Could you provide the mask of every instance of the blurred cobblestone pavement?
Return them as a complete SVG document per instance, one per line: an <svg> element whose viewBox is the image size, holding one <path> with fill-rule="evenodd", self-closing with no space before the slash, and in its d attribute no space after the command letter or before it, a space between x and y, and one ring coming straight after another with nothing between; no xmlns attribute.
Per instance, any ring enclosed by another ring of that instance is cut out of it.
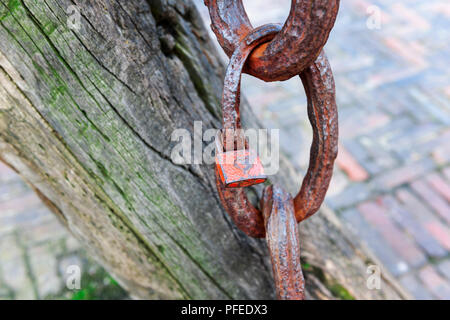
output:
<svg viewBox="0 0 450 320"><path fill-rule="evenodd" d="M57 219L41 202L37 196L21 179L15 172L0 162L0 299L65 299L122 298L126 297L125 293L105 271L91 260L87 256L78 243L64 228ZM72 265L80 266L81 276L81 290L69 290L66 286L67 277L73 272L68 267Z"/></svg>
<svg viewBox="0 0 450 320"><path fill-rule="evenodd" d="M337 212L384 263L386 267L417 299L450 299L450 45L450 4L448 0L378 0L374 1L354 0L342 0L339 16L326 48L335 75L340 122L340 147L335 174L326 201ZM258 115L268 127L280 128L281 147L302 171L306 170L312 131L307 120L305 97L299 79L267 84L244 75L242 91ZM284 22L290 6L290 0L243 0L249 16L254 26L272 22ZM370 15L377 7L380 11L381 22L380 29L369 28L377 16ZM209 22L206 9L201 0L195 0L205 19Z"/></svg>

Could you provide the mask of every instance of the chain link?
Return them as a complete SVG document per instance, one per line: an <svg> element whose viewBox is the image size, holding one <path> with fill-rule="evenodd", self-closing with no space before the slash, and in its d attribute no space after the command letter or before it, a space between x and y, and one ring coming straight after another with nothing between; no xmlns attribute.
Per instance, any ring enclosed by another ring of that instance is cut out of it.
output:
<svg viewBox="0 0 450 320"><path fill-rule="evenodd" d="M240 85L242 72L246 72L266 81L283 80L298 74L302 81L308 101L308 117L313 130L313 139L310 151L310 163L301 187L295 198L278 186L271 185L265 188L261 202L261 210L254 207L247 197L243 186L251 185L238 180L265 181L243 173L235 183L223 182L227 176L227 168L218 162L216 166L216 185L220 199L225 209L238 228L249 236L257 238L266 238L269 249L278 299L304 299L304 281L300 261L300 254L297 224L317 212L323 201L331 179L338 142L338 119L335 98L335 85L330 65L322 49L334 24L340 0L297 1L293 0L289 17L284 25L269 24L253 29L244 10L241 0L208 0L204 3L208 6L212 22L212 28L225 51L231 57L226 73L222 98L223 126L226 131L240 129ZM235 152L236 143L224 144L224 149L215 152ZM254 171L263 177L257 167Z"/></svg>

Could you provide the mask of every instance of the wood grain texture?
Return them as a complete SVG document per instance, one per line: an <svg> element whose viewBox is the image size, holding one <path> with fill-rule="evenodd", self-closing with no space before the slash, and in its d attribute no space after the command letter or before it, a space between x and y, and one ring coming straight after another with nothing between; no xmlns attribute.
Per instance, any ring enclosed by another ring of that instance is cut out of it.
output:
<svg viewBox="0 0 450 320"><path fill-rule="evenodd" d="M170 154L174 144L169 137L175 128L187 128L192 134L194 121L202 121L204 128L219 128L220 98L224 69L191 1L137 0L120 1L106 0L91 1L47 0L0 0L0 157L22 175L66 222L69 229L133 296L139 298L251 298L271 299L275 296L267 250L264 240L250 239L235 228L220 204L215 188L214 165L179 165L171 161ZM309 298L342 298L332 287L338 285L357 298L405 297L394 281L387 279L382 291L368 291L365 286L365 266L369 254L350 238L333 213L321 212L301 226L303 259L315 268L305 272ZM282 170L274 179L291 191L298 190L300 179L289 163L282 159ZM69 30L67 8L74 4L81 12L81 29ZM248 106L243 106L243 119L246 127L259 127Z"/></svg>

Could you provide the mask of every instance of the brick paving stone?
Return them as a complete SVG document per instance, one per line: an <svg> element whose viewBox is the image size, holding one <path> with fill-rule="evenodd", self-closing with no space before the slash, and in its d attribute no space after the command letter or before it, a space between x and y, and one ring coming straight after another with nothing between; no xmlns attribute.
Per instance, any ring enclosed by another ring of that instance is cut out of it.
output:
<svg viewBox="0 0 450 320"><path fill-rule="evenodd" d="M348 175L349 179L356 182L360 182L365 180L369 178L369 174L347 150L341 145L339 149L338 155L336 160L336 164Z"/></svg>
<svg viewBox="0 0 450 320"><path fill-rule="evenodd" d="M424 300L432 300L433 296L426 290L424 290L423 285L413 274L408 274L399 278L400 283L404 286L404 288L407 290L413 295L415 299Z"/></svg>
<svg viewBox="0 0 450 320"><path fill-rule="evenodd" d="M433 221L427 222L423 224L423 227L429 231L438 242L449 251L450 251L450 228L435 220Z"/></svg>
<svg viewBox="0 0 450 320"><path fill-rule="evenodd" d="M443 173L445 176L448 182L449 180L450 182L450 167L445 168L443 169Z"/></svg>
<svg viewBox="0 0 450 320"><path fill-rule="evenodd" d="M437 264L437 268L442 275L446 277L449 282L450 280L450 259L445 259L447 260L442 261Z"/></svg>
<svg viewBox="0 0 450 320"><path fill-rule="evenodd" d="M40 223L33 226L22 226L20 230L22 231L22 240L27 246L31 246L32 243L39 244L47 242L51 242L59 239L63 239L67 237L67 232L61 225L57 219L50 219L46 220L42 219Z"/></svg>
<svg viewBox="0 0 450 320"><path fill-rule="evenodd" d="M21 256L22 254L21 248L19 246L16 240L16 236L12 233L7 233L9 234L2 234L0 237L0 261L5 261L15 259Z"/></svg>
<svg viewBox="0 0 450 320"><path fill-rule="evenodd" d="M366 184L362 183L355 183L350 185L344 190L339 194L327 197L327 202L332 208L337 209L346 208L356 204L367 199L371 195L371 191Z"/></svg>
<svg viewBox="0 0 450 320"><path fill-rule="evenodd" d="M294 164L298 168L307 168L309 161L309 151L311 144L311 140L306 137L301 133L302 129L297 125L289 130L284 130L280 131L280 144L281 150L291 158Z"/></svg>
<svg viewBox="0 0 450 320"><path fill-rule="evenodd" d="M8 212L19 212L42 205L41 204L41 202L37 195L31 192L28 192L27 194L16 198L5 201L0 202L0 211L3 215L4 214Z"/></svg>
<svg viewBox="0 0 450 320"><path fill-rule="evenodd" d="M442 125L437 124L433 123L416 124L414 127L407 131L398 132L387 139L387 144L391 145L397 149L410 149L411 140L415 141L416 144L421 144L426 143L433 140L439 135L442 130Z"/></svg>
<svg viewBox="0 0 450 320"><path fill-rule="evenodd" d="M28 186L22 181L16 178L16 180L5 182L1 182L0 180L0 202L8 201L16 197L24 194L28 192L29 190Z"/></svg>
<svg viewBox="0 0 450 320"><path fill-rule="evenodd" d="M341 139L341 141L344 146L353 156L357 161L363 165L365 164L363 163L369 159L369 154L365 148L360 144L358 140L354 139L351 139L347 140Z"/></svg>
<svg viewBox="0 0 450 320"><path fill-rule="evenodd" d="M389 123L390 119L388 116L380 112L375 113L368 115L363 112L358 113L360 114L353 114L351 118L344 118L340 127L340 133L343 139L350 139L363 134L368 133L372 131Z"/></svg>
<svg viewBox="0 0 450 320"><path fill-rule="evenodd" d="M420 108L417 108L414 103L414 101L408 94L403 92L399 92L398 88L394 87L390 88L385 89L389 92L389 97L390 99L396 107L395 109L400 109L400 111L397 111L396 115L401 118L405 117L410 118L415 121L415 123L422 122L426 119L430 121L428 113L427 113Z"/></svg>
<svg viewBox="0 0 450 320"><path fill-rule="evenodd" d="M437 216L421 201L421 199L416 196L408 187L403 187L396 190L394 194L401 204L422 223L437 220Z"/></svg>
<svg viewBox="0 0 450 320"><path fill-rule="evenodd" d="M389 148L395 152L405 161L409 161L414 159L414 157L418 158L415 153L411 151L411 141L415 141L415 144L419 146L435 140L439 135L442 127L439 125L426 123L428 124L419 125L407 131L402 132L396 136L390 137L387 141ZM428 156L428 155L421 152L417 155Z"/></svg>
<svg viewBox="0 0 450 320"><path fill-rule="evenodd" d="M398 276L410 270L407 263L407 262L400 257L383 238L380 233L369 225L364 219L360 212L353 208L342 212L341 217L349 224L350 228L355 234L359 236L381 261L391 274Z"/></svg>
<svg viewBox="0 0 450 320"><path fill-rule="evenodd" d="M34 285L32 280L29 276L29 271L27 262L24 258L25 253L23 249L17 241L17 235L13 234L2 236L0 243L0 259L1 265L0 267L3 281L6 287L12 290L16 299L34 299L36 298Z"/></svg>
<svg viewBox="0 0 450 320"><path fill-rule="evenodd" d="M450 183L446 182L438 173L434 172L435 173L430 174L426 179L429 185L438 193L449 202L450 202Z"/></svg>
<svg viewBox="0 0 450 320"><path fill-rule="evenodd" d="M436 272L435 268L431 266L426 266L419 272L419 276L421 280L425 285L433 294L435 296L439 299L446 299L446 300L450 299L450 286L448 282Z"/></svg>
<svg viewBox="0 0 450 320"><path fill-rule="evenodd" d="M389 122L385 125L372 131L364 136L370 139L370 140L377 141L381 139L388 139L396 134L400 134L411 129L415 127L416 123L410 116L394 118Z"/></svg>
<svg viewBox="0 0 450 320"><path fill-rule="evenodd" d="M392 49L392 51L400 56L408 62L421 68L427 64L423 59L423 58L417 55L416 52L412 52L411 47L407 43L402 41L399 39L392 37L384 37L384 43L388 49Z"/></svg>
<svg viewBox="0 0 450 320"><path fill-rule="evenodd" d="M398 166L398 161L395 157L391 152L391 151L384 148L381 141L370 138L366 136L361 136L359 140L364 147L370 155L371 159L375 162L382 168L386 171L393 168Z"/></svg>
<svg viewBox="0 0 450 320"><path fill-rule="evenodd" d="M407 209L400 205L396 199L392 196L388 195L381 198L380 202L394 221L408 232L410 236L414 238L418 245L423 248L428 255L434 258L441 258L447 255L447 252L439 243L420 223L413 215L409 213Z"/></svg>
<svg viewBox="0 0 450 320"><path fill-rule="evenodd" d="M15 299L25 300L36 299L35 288L33 283L29 276L26 264L22 257L17 257L17 258L8 260L2 262L2 268L3 278L6 286L12 290L13 290L13 295Z"/></svg>
<svg viewBox="0 0 450 320"><path fill-rule="evenodd" d="M426 257L407 234L398 228L389 217L383 207L374 202L364 202L357 206L358 209L363 215L370 225L372 225L383 237L388 243L399 255L403 257L408 264L413 267L418 267L422 265L426 262Z"/></svg>
<svg viewBox="0 0 450 320"><path fill-rule="evenodd" d="M412 181L428 172L434 168L433 162L429 159L424 159L424 160L408 165L388 171L375 178L372 182L375 188L380 189L391 189L401 185Z"/></svg>
<svg viewBox="0 0 450 320"><path fill-rule="evenodd" d="M411 183L412 189L432 208L446 221L450 224L450 206L448 202L447 202L426 183L427 182L422 180L418 180Z"/></svg>
<svg viewBox="0 0 450 320"><path fill-rule="evenodd" d="M39 223L46 219L46 217L49 217L48 212L44 211L40 205L38 207L16 213L6 213L0 216L0 225L12 227L14 228L17 225L21 225L24 227L30 226L34 223Z"/></svg>
<svg viewBox="0 0 450 320"><path fill-rule="evenodd" d="M335 196L339 194L344 190L346 189L349 184L349 181L346 175L340 170L336 168L334 171L333 178L331 182L328 190L327 195L331 197Z"/></svg>
<svg viewBox="0 0 450 320"><path fill-rule="evenodd" d="M2 162L0 162L0 181L4 183L8 182L12 180L16 180L16 176L18 175L5 164Z"/></svg>
<svg viewBox="0 0 450 320"><path fill-rule="evenodd" d="M450 145L442 145L444 146L439 146L432 152L432 156L438 165L445 165L450 162Z"/></svg>
<svg viewBox="0 0 450 320"><path fill-rule="evenodd" d="M427 95L426 95L421 91L417 89L411 89L410 94L420 103L421 107L425 107L430 114L430 115L434 117L435 120L442 123L447 126L449 126L450 124L450 118L447 113L446 113L440 108L433 103L430 102L430 100Z"/></svg>
<svg viewBox="0 0 450 320"><path fill-rule="evenodd" d="M414 149L410 151L413 151L418 152L422 154L427 154L433 152L433 151L442 147L448 145L448 141L450 141L450 130L447 129L442 132L434 139L428 142L424 143L420 145L414 145Z"/></svg>
<svg viewBox="0 0 450 320"><path fill-rule="evenodd" d="M396 192L397 197L405 208L407 208L410 213L413 214L423 227L445 248L450 252L450 229L445 225L417 198L409 191L406 189L401 189Z"/></svg>
<svg viewBox="0 0 450 320"><path fill-rule="evenodd" d="M380 162L372 159L369 159L360 164L367 170L367 171L372 177L381 173L386 170L385 169L381 164L378 163Z"/></svg>
<svg viewBox="0 0 450 320"><path fill-rule="evenodd" d="M36 284L38 291L39 297L43 298L49 295L56 295L60 291L63 284L58 274L57 259L61 252L56 251L54 246L52 247L47 243L42 244L29 249L28 253L30 257L30 267L36 280Z"/></svg>

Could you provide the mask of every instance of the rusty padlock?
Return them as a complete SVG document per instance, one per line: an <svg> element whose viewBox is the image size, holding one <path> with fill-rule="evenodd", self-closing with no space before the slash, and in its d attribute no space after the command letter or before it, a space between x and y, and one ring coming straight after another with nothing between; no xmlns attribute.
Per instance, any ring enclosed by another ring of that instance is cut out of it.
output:
<svg viewBox="0 0 450 320"><path fill-rule="evenodd" d="M235 137L233 129L227 129L226 133L233 138L232 145L225 150L223 141L224 137L223 131L219 130L216 136L216 163L217 171L222 182L227 188L241 188L265 182L267 179L261 162L255 150L250 149L248 146L248 141L242 137L244 139L243 143L234 143Z"/></svg>

